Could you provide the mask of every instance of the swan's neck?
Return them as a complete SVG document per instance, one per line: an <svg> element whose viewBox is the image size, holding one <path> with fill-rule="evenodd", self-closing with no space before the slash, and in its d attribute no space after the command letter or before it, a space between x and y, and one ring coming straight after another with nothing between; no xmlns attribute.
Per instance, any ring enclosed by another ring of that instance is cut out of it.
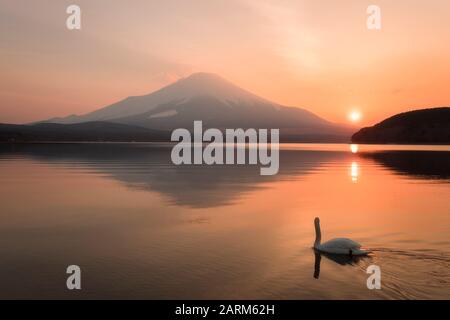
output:
<svg viewBox="0 0 450 320"><path fill-rule="evenodd" d="M314 244L315 247L321 244L321 232L320 225L319 223L315 223L315 230L316 236Z"/></svg>

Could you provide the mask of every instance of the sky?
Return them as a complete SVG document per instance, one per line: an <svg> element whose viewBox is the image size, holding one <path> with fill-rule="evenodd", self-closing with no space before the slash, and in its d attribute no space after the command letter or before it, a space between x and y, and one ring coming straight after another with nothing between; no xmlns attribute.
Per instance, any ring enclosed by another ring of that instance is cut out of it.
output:
<svg viewBox="0 0 450 320"><path fill-rule="evenodd" d="M346 124L350 112L355 110L361 113L360 126L372 125L391 115L408 110L450 105L450 0L294 0L192 0L188 1L118 0L2 0L0 4L0 123L24 123L53 117L87 113L131 96L147 94L195 72L210 72L218 74L239 86L265 98L284 105L305 108L330 121ZM76 3L81 9L81 30L68 30L66 26L66 7ZM369 30L366 26L368 5L377 5L381 10L381 30Z"/></svg>

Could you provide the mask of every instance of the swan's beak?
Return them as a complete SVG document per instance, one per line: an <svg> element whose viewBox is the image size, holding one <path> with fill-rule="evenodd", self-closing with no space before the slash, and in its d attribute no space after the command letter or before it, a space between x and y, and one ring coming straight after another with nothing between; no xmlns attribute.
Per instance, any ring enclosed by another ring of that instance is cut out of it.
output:
<svg viewBox="0 0 450 320"><path fill-rule="evenodd" d="M352 251L352 256L364 256L369 254L371 252L369 251L368 251L360 249L355 249L353 250Z"/></svg>

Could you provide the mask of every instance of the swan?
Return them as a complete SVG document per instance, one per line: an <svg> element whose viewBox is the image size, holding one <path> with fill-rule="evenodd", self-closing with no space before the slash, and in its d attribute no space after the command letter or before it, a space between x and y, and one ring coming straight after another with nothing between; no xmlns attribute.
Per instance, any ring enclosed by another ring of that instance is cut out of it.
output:
<svg viewBox="0 0 450 320"><path fill-rule="evenodd" d="M314 248L320 252L333 254L354 256L358 256L367 255L369 252L361 249L361 245L353 240L345 238L339 238L333 239L321 244L321 237L320 220L317 216L314 221L316 237L314 244Z"/></svg>

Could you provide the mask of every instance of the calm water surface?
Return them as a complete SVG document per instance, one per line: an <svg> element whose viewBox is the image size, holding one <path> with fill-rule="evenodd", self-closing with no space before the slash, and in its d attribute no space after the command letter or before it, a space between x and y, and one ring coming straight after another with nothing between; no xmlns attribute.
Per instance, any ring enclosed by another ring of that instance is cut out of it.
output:
<svg viewBox="0 0 450 320"><path fill-rule="evenodd" d="M450 299L450 147L398 146L360 146L352 152L348 145L283 145L280 154L280 173L275 176L259 176L259 166L173 166L170 160L170 146L149 144L37 144L33 145L0 145L0 298L95 298L212 299ZM322 238L350 237L374 252L370 257L354 260L315 255L311 248L314 240L313 218L321 217ZM66 267L73 263L82 267L82 292L70 292L65 289ZM382 273L382 290L368 290L366 268L372 264L380 265Z"/></svg>

